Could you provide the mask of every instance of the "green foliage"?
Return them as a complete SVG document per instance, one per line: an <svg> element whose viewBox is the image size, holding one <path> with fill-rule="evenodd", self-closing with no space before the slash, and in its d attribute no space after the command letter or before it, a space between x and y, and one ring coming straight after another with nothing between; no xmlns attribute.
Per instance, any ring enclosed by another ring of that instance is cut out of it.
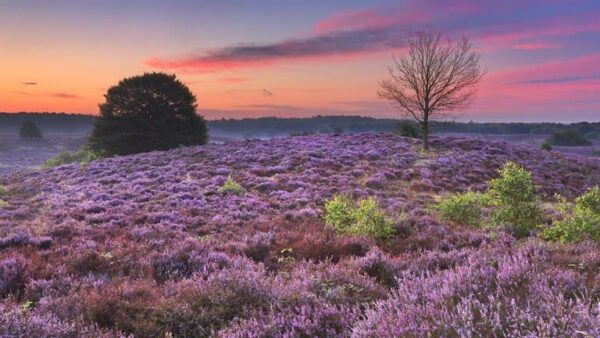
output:
<svg viewBox="0 0 600 338"><path fill-rule="evenodd" d="M500 177L494 179L490 181L490 186L486 194L490 203L494 208L491 214L491 222L495 225L503 225L507 226L513 230L517 236L526 236L540 221L540 214L535 193L535 187L530 172L514 162L507 162L500 171Z"/></svg>
<svg viewBox="0 0 600 338"><path fill-rule="evenodd" d="M379 207L375 198L371 197L359 201L358 206L348 196L342 195L337 195L326 203L326 212L324 217L326 225L332 228L339 234L364 235L371 237L378 240L384 240L393 236L395 229L393 223Z"/></svg>
<svg viewBox="0 0 600 338"><path fill-rule="evenodd" d="M28 138L41 139L42 137L42 133L37 124L31 121L25 121L22 125L19 130L19 136L22 138Z"/></svg>
<svg viewBox="0 0 600 338"><path fill-rule="evenodd" d="M237 183L230 175L222 186L221 185L220 192L226 194L240 195L243 191L244 190L242 186L238 183Z"/></svg>
<svg viewBox="0 0 600 338"><path fill-rule="evenodd" d="M103 158L93 151L87 148L83 148L73 153L65 151L53 158L46 160L42 166L42 167L47 168L68 164L77 162L84 164Z"/></svg>
<svg viewBox="0 0 600 338"><path fill-rule="evenodd" d="M393 222L387 218L384 212L380 209L376 200L373 196L360 201L358 207L355 211L355 224L350 229L351 233L357 235L366 235L378 240L384 240L393 236L395 230Z"/></svg>
<svg viewBox="0 0 600 338"><path fill-rule="evenodd" d="M443 220L465 225L476 226L480 226L482 222L482 209L486 203L485 195L468 190L466 193L453 195L443 200L439 205L440 217Z"/></svg>
<svg viewBox="0 0 600 338"><path fill-rule="evenodd" d="M4 196L8 194L8 190L4 185L0 185L0 196Z"/></svg>
<svg viewBox="0 0 600 338"><path fill-rule="evenodd" d="M548 142L544 142L541 146L542 149L544 150L551 151L552 149L552 145Z"/></svg>
<svg viewBox="0 0 600 338"><path fill-rule="evenodd" d="M355 206L351 198L345 195L335 195L332 200L327 201L325 206L326 212L324 217L326 225L331 227L341 234L349 233L349 230L355 222L355 217L354 212Z"/></svg>
<svg viewBox="0 0 600 338"><path fill-rule="evenodd" d="M5 200L0 199L0 208L8 206L8 202L4 201Z"/></svg>
<svg viewBox="0 0 600 338"><path fill-rule="evenodd" d="M121 80L118 85L111 87L105 96L106 101L100 105L101 116L97 119L89 141L91 147L95 152L107 155L123 155L158 150L162 150L191 145L205 144L208 140L208 133L205 120L196 113L196 98L190 90L173 75L162 73L146 73L140 76L135 76Z"/></svg>
<svg viewBox="0 0 600 338"><path fill-rule="evenodd" d="M418 125L412 122L407 121L403 121L403 122L398 123L395 128L394 133L401 136L413 138L421 138L422 136L422 132Z"/></svg>
<svg viewBox="0 0 600 338"><path fill-rule="evenodd" d="M541 235L546 240L558 241L564 243L576 242L585 239L591 239L596 241L600 241L600 190L598 186L591 188L583 195L577 198L574 205L568 203L563 199L558 207L567 215L563 220L555 221L551 227L544 230Z"/></svg>
<svg viewBox="0 0 600 338"><path fill-rule="evenodd" d="M578 131L574 129L568 129L553 133L546 142L552 145L563 146L587 146L593 143L589 140Z"/></svg>

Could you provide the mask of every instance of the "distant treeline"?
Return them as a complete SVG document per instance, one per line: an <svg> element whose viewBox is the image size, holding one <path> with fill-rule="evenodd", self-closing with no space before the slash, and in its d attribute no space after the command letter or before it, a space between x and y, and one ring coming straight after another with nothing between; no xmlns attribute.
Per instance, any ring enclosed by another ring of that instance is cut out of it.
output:
<svg viewBox="0 0 600 338"><path fill-rule="evenodd" d="M380 119L357 116L317 116L309 118L280 118L272 117L248 119L225 119L209 121L208 125L212 136L233 136L241 138L265 138L292 134L313 133L345 133L368 132L393 132L402 120L396 119ZM573 129L590 138L600 139L600 122L589 123L585 122L569 124L553 123L493 123L433 122L430 127L433 133L470 133L503 135L510 134L550 134L564 130Z"/></svg>
<svg viewBox="0 0 600 338"><path fill-rule="evenodd" d="M380 119L358 116L317 116L308 118L279 118L275 117L211 120L207 123L211 137L236 138L266 138L306 133L346 133L369 132L393 132L402 119ZM600 139L600 122L589 123L585 122L571 124L551 123L492 123L434 122L431 126L432 132L437 133L445 132L491 134L551 134L559 131L573 129L589 138ZM58 113L0 113L0 132L17 133L23 122L32 121L36 123L43 133L88 133L93 127L95 116Z"/></svg>
<svg viewBox="0 0 600 338"><path fill-rule="evenodd" d="M28 121L33 122L41 129L42 133L89 133L92 129L95 118L94 116L77 114L55 113L46 112L38 113L29 113L21 112L19 113L0 113L0 132L5 133L17 133L23 123Z"/></svg>

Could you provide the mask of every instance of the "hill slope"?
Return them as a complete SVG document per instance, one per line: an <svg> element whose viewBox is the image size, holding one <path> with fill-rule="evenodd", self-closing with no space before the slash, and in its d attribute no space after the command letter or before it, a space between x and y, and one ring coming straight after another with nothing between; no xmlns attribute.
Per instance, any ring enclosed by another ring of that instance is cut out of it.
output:
<svg viewBox="0 0 600 338"><path fill-rule="evenodd" d="M143 336L184 335L250 336L260 333L269 336L289 335L328 336L373 336L422 335L430 331L442 336L534 333L541 335L572 334L577 330L599 336L598 298L600 249L596 245L556 246L531 239L521 242L502 232L456 226L438 221L430 207L445 194L470 189L482 190L506 160L515 160L533 172L539 195L548 201L557 192L571 198L584 192L587 187L600 184L600 160L554 153L506 143L462 138L433 138L431 154L419 152L419 141L388 135L325 135L257 141L245 141L106 159L85 166L69 165L42 171L16 173L0 179L8 190L0 207L0 309L4 314L0 327L16 335L112 336L117 331ZM380 244L366 238L338 236L325 229L321 218L324 201L336 193L347 193L357 198L374 195L396 224L396 237ZM219 190L229 175L244 187L242 195L225 195ZM510 326L506 322L520 322L523 326Z"/></svg>

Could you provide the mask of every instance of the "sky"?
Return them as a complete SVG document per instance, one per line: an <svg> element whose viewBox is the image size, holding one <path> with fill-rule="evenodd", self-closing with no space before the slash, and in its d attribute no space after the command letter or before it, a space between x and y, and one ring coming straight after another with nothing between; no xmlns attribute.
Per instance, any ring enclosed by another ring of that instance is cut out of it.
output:
<svg viewBox="0 0 600 338"><path fill-rule="evenodd" d="M600 0L375 0L229 1L87 0L0 0L0 111L47 111L96 114L107 90L122 78L154 71L174 72L197 96L199 113L209 119L268 116L359 115L378 117L399 117L393 106L377 97L378 84L385 78L393 55L403 55L407 42L417 31L437 31L452 39L467 35L480 55L486 73L478 88L478 95L471 107L455 116L458 121L555 121L559 122L600 121Z"/></svg>

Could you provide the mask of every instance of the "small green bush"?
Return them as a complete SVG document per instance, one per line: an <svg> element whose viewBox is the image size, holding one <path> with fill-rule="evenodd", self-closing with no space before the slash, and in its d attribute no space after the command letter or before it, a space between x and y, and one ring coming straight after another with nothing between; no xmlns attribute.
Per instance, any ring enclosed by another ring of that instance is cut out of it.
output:
<svg viewBox="0 0 600 338"><path fill-rule="evenodd" d="M420 127L415 123L408 121L404 121L398 123L395 128L394 133L401 136L413 138L421 138L422 136L422 132Z"/></svg>
<svg viewBox="0 0 600 338"><path fill-rule="evenodd" d="M389 220L383 211L379 207L378 203L374 197L370 197L360 201L358 207L355 211L355 223L353 227L351 227L351 233L357 235L366 235L378 240L384 240L393 236L395 230L393 222Z"/></svg>
<svg viewBox="0 0 600 338"><path fill-rule="evenodd" d="M482 209L485 204L485 196L476 192L468 191L466 193L453 195L443 200L439 205L440 217L443 220L459 224L474 226L480 226L482 222Z"/></svg>
<svg viewBox="0 0 600 338"><path fill-rule="evenodd" d="M545 150L550 151L552 150L552 146L549 142L545 142L541 145L541 149Z"/></svg>
<svg viewBox="0 0 600 338"><path fill-rule="evenodd" d="M0 185L0 196L4 196L8 194L8 190L4 185Z"/></svg>
<svg viewBox="0 0 600 338"><path fill-rule="evenodd" d="M598 186L591 188L583 195L577 198L574 206L567 203L563 199L558 207L568 215L562 220L554 222L552 227L545 229L540 236L547 240L558 241L564 243L576 242L586 238L591 240L600 241L600 190Z"/></svg>
<svg viewBox="0 0 600 338"><path fill-rule="evenodd" d="M493 209L491 215L491 221L493 225L502 225L507 226L512 229L517 236L525 236L540 223L540 212L535 194L535 187L530 173L519 165L513 162L507 162L500 171L500 177L490 181L490 186L486 194L489 201Z"/></svg>
<svg viewBox="0 0 600 338"><path fill-rule="evenodd" d="M65 151L53 158L49 159L42 165L44 168L48 168L63 165L77 162L82 163L86 163L103 158L96 153L86 148L83 148L73 153Z"/></svg>
<svg viewBox="0 0 600 338"><path fill-rule="evenodd" d="M375 198L371 197L359 201L358 206L348 196L342 195L337 195L326 203L326 212L324 217L326 225L332 228L339 234L364 235L371 237L378 240L384 240L393 236L395 230L394 224L379 207Z"/></svg>
<svg viewBox="0 0 600 338"><path fill-rule="evenodd" d="M240 195L243 191L244 190L242 186L238 183L237 183L230 175L222 186L221 185L220 191L221 193L226 194Z"/></svg>
<svg viewBox="0 0 600 338"><path fill-rule="evenodd" d="M344 234L350 233L350 229L355 222L355 217L354 212L355 207L351 198L345 195L335 195L331 200L327 201L325 206L326 210L324 218L326 225L333 228L337 233Z"/></svg>
<svg viewBox="0 0 600 338"><path fill-rule="evenodd" d="M4 201L5 200L0 199L0 208L3 207L8 206L8 202Z"/></svg>

